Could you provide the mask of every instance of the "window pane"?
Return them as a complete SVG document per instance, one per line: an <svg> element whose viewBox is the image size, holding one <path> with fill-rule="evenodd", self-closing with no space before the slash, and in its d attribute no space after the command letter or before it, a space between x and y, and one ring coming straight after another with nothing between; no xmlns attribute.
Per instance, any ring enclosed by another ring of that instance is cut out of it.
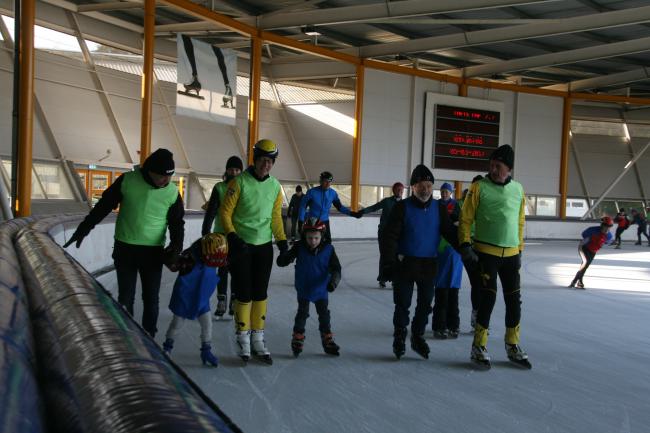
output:
<svg viewBox="0 0 650 433"><path fill-rule="evenodd" d="M537 203L536 212L537 216L557 216L557 199L554 197L537 197Z"/></svg>
<svg viewBox="0 0 650 433"><path fill-rule="evenodd" d="M595 218L599 218L606 215L614 217L618 211L616 205L615 201L611 200L603 200L593 211ZM592 206L594 202L595 204L595 200L592 200Z"/></svg>
<svg viewBox="0 0 650 433"><path fill-rule="evenodd" d="M536 215L535 207L536 208L537 197L533 196L526 196L526 200L525 213L526 216L532 216Z"/></svg>

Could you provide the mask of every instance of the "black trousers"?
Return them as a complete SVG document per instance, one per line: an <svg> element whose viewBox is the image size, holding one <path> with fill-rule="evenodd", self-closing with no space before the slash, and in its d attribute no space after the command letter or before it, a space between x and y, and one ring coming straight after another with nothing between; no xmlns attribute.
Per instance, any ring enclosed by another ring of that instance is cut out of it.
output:
<svg viewBox="0 0 650 433"><path fill-rule="evenodd" d="M486 329L489 328L490 317L496 301L497 287L497 276L501 282L505 304L505 325L509 328L514 328L519 324L521 317L520 278L521 259L520 255L508 257L500 257L478 252L479 264L481 275L481 286L478 313L477 314L477 323Z"/></svg>
<svg viewBox="0 0 650 433"><path fill-rule="evenodd" d="M645 236L649 243L650 243L650 238L646 232L646 226L642 226L640 224L637 228L637 234L638 242L641 243L641 235Z"/></svg>
<svg viewBox="0 0 650 433"><path fill-rule="evenodd" d="M481 288L482 284L481 280L480 273L470 268L464 263L464 267L468 276L470 282L471 290L470 295L472 310L478 310L479 306Z"/></svg>
<svg viewBox="0 0 650 433"><path fill-rule="evenodd" d="M247 253L242 255L236 262L230 265L233 286L236 288L236 299L241 302L262 301L267 298L268 285L272 268L273 260L273 250L272 243L270 242L260 245L255 245L247 244Z"/></svg>
<svg viewBox="0 0 650 433"><path fill-rule="evenodd" d="M159 292L161 283L163 247L145 246L127 244L119 241L115 241L113 255L118 285L118 302L126 308L129 314L133 315L137 278L139 272L142 289L142 297L143 305L142 326L153 338L157 331L157 323L159 311Z"/></svg>
<svg viewBox="0 0 650 433"><path fill-rule="evenodd" d="M383 263L382 256L380 253L379 262L379 270L378 272L377 281L384 282L386 281L386 278L382 275ZM378 244L381 252L382 233L382 229L380 227L378 230Z"/></svg>
<svg viewBox="0 0 650 433"><path fill-rule="evenodd" d="M626 229L627 228L617 227L615 234L615 242L616 244L621 245L621 236L622 234Z"/></svg>
<svg viewBox="0 0 650 433"><path fill-rule="evenodd" d="M218 268L219 281L217 285L217 296L227 296L228 291L229 269L226 265L226 267L222 267ZM232 279L230 283L231 293L231 298L236 298L235 295L234 284Z"/></svg>
<svg viewBox="0 0 650 433"><path fill-rule="evenodd" d="M428 319L434 294L434 278L428 279L417 280L410 278L402 273L398 273L393 283L393 295L395 307L393 319L394 328L406 328L409 323L409 310L411 305L414 287L417 286L417 298L415 312L411 325L412 335L416 335L420 336L424 334Z"/></svg>
<svg viewBox="0 0 650 433"><path fill-rule="evenodd" d="M581 267L574 277L573 284L578 281L582 282L585 273L595 257L596 253L591 251L584 246L579 246L578 251L582 261Z"/></svg>
<svg viewBox="0 0 650 433"><path fill-rule="evenodd" d="M314 302L318 316L319 322L319 331L322 333L331 333L331 323L330 312L328 308L328 299L322 299ZM306 321L309 316L310 301L305 299L298 298L298 309L295 317L293 331L295 332L304 334L305 330Z"/></svg>
<svg viewBox="0 0 650 433"><path fill-rule="evenodd" d="M299 238L302 230L302 224L298 221L298 217L296 216L292 216L291 219L291 228L290 233L291 239L296 239L296 235L297 233Z"/></svg>
<svg viewBox="0 0 650 433"><path fill-rule="evenodd" d="M440 288L436 287L435 290L433 311L432 318L432 327L434 331L441 331L446 329L453 330L458 330L460 326L460 317L458 304L459 288Z"/></svg>

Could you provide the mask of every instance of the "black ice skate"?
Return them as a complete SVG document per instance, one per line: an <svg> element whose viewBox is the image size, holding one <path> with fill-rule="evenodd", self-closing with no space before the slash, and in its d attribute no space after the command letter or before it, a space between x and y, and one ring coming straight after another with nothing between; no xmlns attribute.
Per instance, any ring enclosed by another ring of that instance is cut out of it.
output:
<svg viewBox="0 0 650 433"><path fill-rule="evenodd" d="M198 80L197 76L193 74L193 78L192 82L183 85L185 89L184 91L178 90L177 93L186 96L202 100L206 99L202 96L200 96L200 92L202 88L201 84Z"/></svg>
<svg viewBox="0 0 650 433"><path fill-rule="evenodd" d="M228 309L228 313L230 316L234 316L234 305L233 307L234 298L232 294L231 295L231 296Z"/></svg>
<svg viewBox="0 0 650 433"><path fill-rule="evenodd" d="M302 352L304 344L305 337L304 333L302 333L294 332L292 336L291 346L294 357L298 357L301 352Z"/></svg>
<svg viewBox="0 0 650 433"><path fill-rule="evenodd" d="M434 339L438 339L443 340L448 338L448 334L446 329L438 330L434 329L433 331L433 335Z"/></svg>
<svg viewBox="0 0 650 433"><path fill-rule="evenodd" d="M229 85L226 85L225 93L222 99L223 103L222 107L225 108L230 108L234 109L235 108L233 104L233 98L232 91Z"/></svg>
<svg viewBox="0 0 650 433"><path fill-rule="evenodd" d="M265 344L264 337L264 330L255 330L251 332L251 336L252 354L256 359L261 361L266 364L270 365L274 364L270 353Z"/></svg>
<svg viewBox="0 0 650 433"><path fill-rule="evenodd" d="M452 339L457 339L460 333L460 330L458 329L449 329L448 332L447 338Z"/></svg>
<svg viewBox="0 0 650 433"><path fill-rule="evenodd" d="M333 333L321 333L322 344L323 348L326 354L337 356L341 355L339 354L340 347L334 342Z"/></svg>
<svg viewBox="0 0 650 433"><path fill-rule="evenodd" d="M226 310L226 296L224 295L218 295L218 302L215 311L214 315L215 320L221 320L225 314Z"/></svg>
<svg viewBox="0 0 650 433"><path fill-rule="evenodd" d="M519 366L526 369L532 369L532 366L528 359L528 356L525 351L523 351L519 345L515 344L510 344L506 343L505 346L508 358L510 361Z"/></svg>
<svg viewBox="0 0 650 433"><path fill-rule="evenodd" d="M398 360L405 354L405 341L407 334L407 328L396 328L394 332L393 351Z"/></svg>
<svg viewBox="0 0 650 433"><path fill-rule="evenodd" d="M411 339L411 348L417 353L424 358L427 359L429 358L430 349L424 338L420 335L417 336L412 334Z"/></svg>
<svg viewBox="0 0 650 433"><path fill-rule="evenodd" d="M581 289L585 289L585 287L583 281L578 281L575 285L576 288Z"/></svg>
<svg viewBox="0 0 650 433"><path fill-rule="evenodd" d="M491 368L490 357L485 346L478 346L472 345L471 355L471 359L480 369L484 370L488 370Z"/></svg>

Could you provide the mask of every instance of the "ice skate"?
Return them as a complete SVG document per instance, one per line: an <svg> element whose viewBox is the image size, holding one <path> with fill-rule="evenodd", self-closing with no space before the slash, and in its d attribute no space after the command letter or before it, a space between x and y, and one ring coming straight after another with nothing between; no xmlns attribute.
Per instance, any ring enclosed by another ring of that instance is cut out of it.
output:
<svg viewBox="0 0 650 433"><path fill-rule="evenodd" d="M457 339L460 333L460 330L458 329L449 329L448 332L447 338L452 339Z"/></svg>
<svg viewBox="0 0 650 433"><path fill-rule="evenodd" d="M424 338L420 335L417 336L412 334L411 339L411 348L417 353L424 358L427 359L429 358L430 349Z"/></svg>
<svg viewBox="0 0 650 433"><path fill-rule="evenodd" d="M505 343L505 346L508 358L510 361L519 366L526 369L531 369L532 367L528 359L528 356L525 351L523 351L519 345L515 344L511 344Z"/></svg>
<svg viewBox="0 0 650 433"><path fill-rule="evenodd" d="M619 244L618 243L615 247L615 249L621 249L621 245Z"/></svg>
<svg viewBox="0 0 650 433"><path fill-rule="evenodd" d="M639 241L634 244L635 245L641 245L643 244Z"/></svg>
<svg viewBox="0 0 650 433"><path fill-rule="evenodd" d="M574 288L576 284L577 280L575 279L566 287L570 288Z"/></svg>
<svg viewBox="0 0 650 433"><path fill-rule="evenodd" d="M203 100L206 99L202 96L200 96L200 92L202 88L201 84L198 80L197 76L193 74L193 79L189 84L183 84L185 91L178 90L177 93L183 95Z"/></svg>
<svg viewBox="0 0 650 433"><path fill-rule="evenodd" d="M437 330L434 329L433 331L433 335L434 339L438 339L443 340L448 338L447 329Z"/></svg>
<svg viewBox="0 0 650 433"><path fill-rule="evenodd" d="M333 334L331 333L321 333L322 345L325 353L330 355L339 356L340 354L339 352L340 348L334 341Z"/></svg>
<svg viewBox="0 0 650 433"><path fill-rule="evenodd" d="M379 287L382 289L385 289L386 288L386 284L385 281L381 281L380 279L379 283Z"/></svg>
<svg viewBox="0 0 650 433"><path fill-rule="evenodd" d="M294 357L298 357L301 352L302 352L304 344L305 336L303 333L294 332L292 336L291 346Z"/></svg>
<svg viewBox="0 0 650 433"><path fill-rule="evenodd" d="M237 355L246 363L250 360L251 352L250 331L241 331L236 333L236 341L239 348Z"/></svg>
<svg viewBox="0 0 650 433"><path fill-rule="evenodd" d="M252 353L255 357L257 359L271 366L273 362L270 353L265 344L264 337L264 330L252 330L251 333L251 337Z"/></svg>
<svg viewBox="0 0 650 433"><path fill-rule="evenodd" d="M577 283L575 285L576 288L581 289L585 289L584 283L581 281L577 281Z"/></svg>
<svg viewBox="0 0 650 433"><path fill-rule="evenodd" d="M223 317L226 311L226 296L224 295L218 295L218 301L214 315L215 320L221 320Z"/></svg>
<svg viewBox="0 0 650 433"><path fill-rule="evenodd" d="M471 360L481 368L481 369L488 370L491 368L490 357L487 350L486 346L480 346L472 345L471 354Z"/></svg>
<svg viewBox="0 0 650 433"><path fill-rule="evenodd" d="M234 310L233 303L234 299L231 293L231 296L228 309L228 315L233 316L234 316Z"/></svg>
<svg viewBox="0 0 650 433"><path fill-rule="evenodd" d="M210 365L215 367L218 366L218 358L212 353L211 348L211 343L203 342L200 351L200 355L203 365Z"/></svg>
<svg viewBox="0 0 650 433"><path fill-rule="evenodd" d="M394 332L393 351L398 360L405 354L405 341L407 334L407 328L396 328Z"/></svg>
<svg viewBox="0 0 650 433"><path fill-rule="evenodd" d="M174 340L170 338L167 338L163 343L162 348L163 346L163 351L166 355L170 357L173 349L174 344Z"/></svg>
<svg viewBox="0 0 650 433"><path fill-rule="evenodd" d="M235 108L233 104L233 98L232 91L229 85L226 85L225 93L222 99L223 103L222 107L225 108L230 108L234 109Z"/></svg>

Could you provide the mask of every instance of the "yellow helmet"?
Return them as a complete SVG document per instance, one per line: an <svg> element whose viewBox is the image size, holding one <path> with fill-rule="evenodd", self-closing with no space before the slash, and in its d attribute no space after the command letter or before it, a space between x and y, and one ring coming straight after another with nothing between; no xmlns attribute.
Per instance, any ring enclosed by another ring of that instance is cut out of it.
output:
<svg viewBox="0 0 650 433"><path fill-rule="evenodd" d="M255 144L254 149L254 159L261 157L268 157L275 160L278 155L278 148L275 142L269 139L261 139Z"/></svg>
<svg viewBox="0 0 650 433"><path fill-rule="evenodd" d="M201 242L202 258L205 265L211 267L220 267L227 266L228 250L228 245L226 237L220 233L209 233L201 238Z"/></svg>

